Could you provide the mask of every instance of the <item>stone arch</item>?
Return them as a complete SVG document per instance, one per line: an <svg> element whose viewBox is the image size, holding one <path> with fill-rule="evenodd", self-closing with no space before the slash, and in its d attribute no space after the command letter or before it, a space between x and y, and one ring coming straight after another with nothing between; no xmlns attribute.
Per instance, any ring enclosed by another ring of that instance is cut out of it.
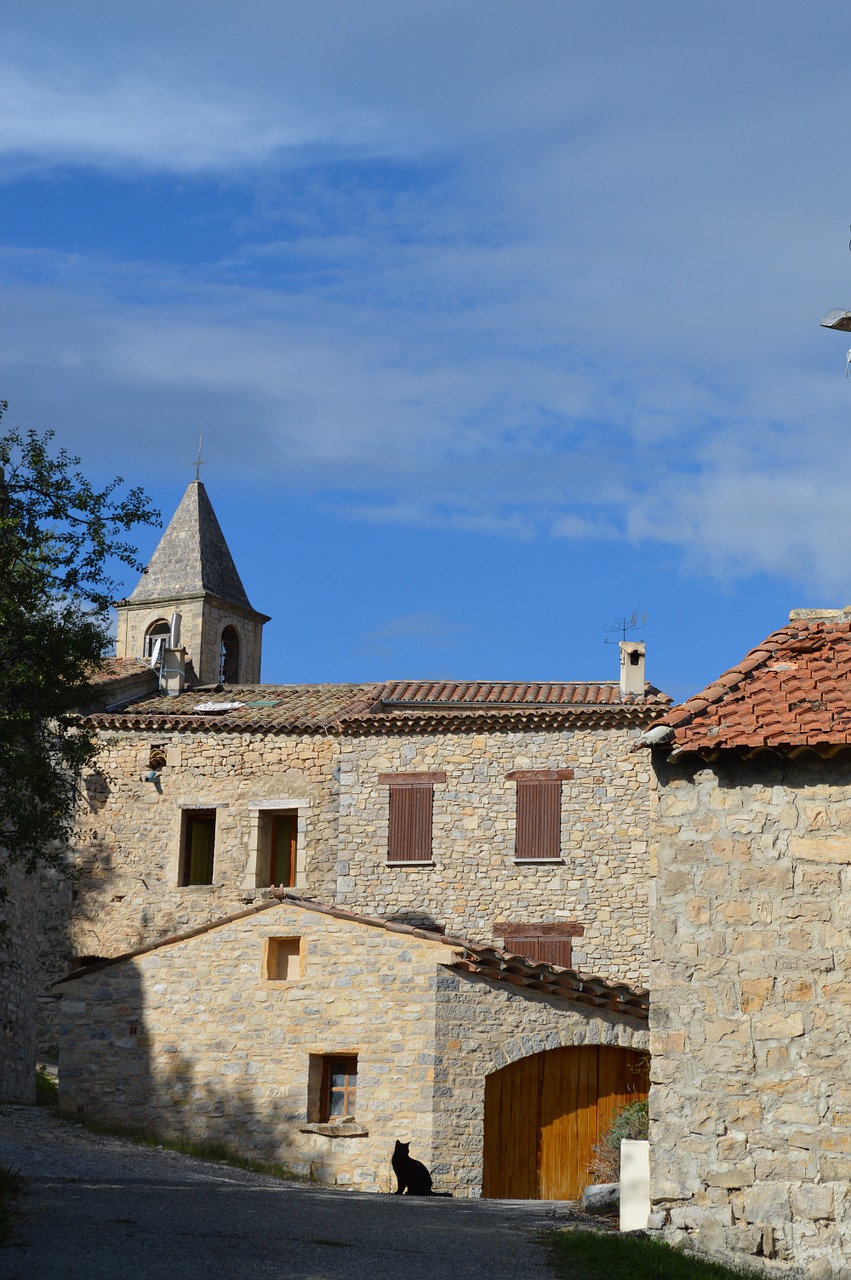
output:
<svg viewBox="0 0 851 1280"><path fill-rule="evenodd" d="M240 672L240 634L235 626L229 624L222 629L220 645L220 679L227 684L239 684Z"/></svg>
<svg viewBox="0 0 851 1280"><path fill-rule="evenodd" d="M481 1066L486 1075L534 1054L557 1048L606 1045L631 1049L641 1052L647 1052L649 1047L649 1034L646 1027L633 1027L621 1022L609 1021L599 1016L586 1019L570 1018L545 1031L512 1037L493 1048L490 1062Z"/></svg>
<svg viewBox="0 0 851 1280"><path fill-rule="evenodd" d="M143 640L143 658L150 659L153 655L156 642L161 639L166 642L169 638L171 630L169 620L158 616L145 629Z"/></svg>

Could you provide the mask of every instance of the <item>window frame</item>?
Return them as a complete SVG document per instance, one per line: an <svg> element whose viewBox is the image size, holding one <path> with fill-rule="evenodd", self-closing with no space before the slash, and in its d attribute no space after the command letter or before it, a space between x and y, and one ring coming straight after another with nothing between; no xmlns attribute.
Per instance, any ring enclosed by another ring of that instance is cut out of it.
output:
<svg viewBox="0 0 851 1280"><path fill-rule="evenodd" d="M347 1117L356 1118L358 1079L358 1054L334 1054L322 1055L322 1073L320 1089L319 1123L334 1123L342 1121ZM344 1109L338 1114L334 1114L331 1107L334 1088L332 1080L335 1064L347 1064L344 1071L346 1082L342 1090ZM351 1098L352 1110L345 1109ZM353 1076L354 1084L348 1083ZM350 1070L354 1063L354 1071Z"/></svg>
<svg viewBox="0 0 851 1280"><path fill-rule="evenodd" d="M181 809L181 835L178 886L184 888L213 886L216 862L217 809L213 807L193 807ZM195 826L212 827L212 842L209 854L210 862L209 879L190 879L192 871L192 831Z"/></svg>

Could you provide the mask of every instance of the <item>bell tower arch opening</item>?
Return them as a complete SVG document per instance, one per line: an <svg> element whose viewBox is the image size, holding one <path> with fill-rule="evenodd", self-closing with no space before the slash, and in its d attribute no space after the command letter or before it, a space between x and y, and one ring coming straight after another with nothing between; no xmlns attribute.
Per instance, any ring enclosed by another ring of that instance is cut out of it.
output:
<svg viewBox="0 0 851 1280"><path fill-rule="evenodd" d="M160 618L151 623L146 629L144 636L142 657L147 660L153 659L157 646L157 642L161 640L165 644L170 636L170 624L165 618Z"/></svg>
<svg viewBox="0 0 851 1280"><path fill-rule="evenodd" d="M239 684L240 672L240 638L237 630L233 625L228 625L222 630L220 650L220 668L219 679L226 684Z"/></svg>

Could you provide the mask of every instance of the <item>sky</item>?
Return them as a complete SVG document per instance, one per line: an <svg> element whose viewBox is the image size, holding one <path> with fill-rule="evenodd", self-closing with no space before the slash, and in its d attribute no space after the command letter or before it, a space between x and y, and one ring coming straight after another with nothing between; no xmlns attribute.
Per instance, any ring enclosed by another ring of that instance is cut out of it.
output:
<svg viewBox="0 0 851 1280"><path fill-rule="evenodd" d="M172 0L120 7L111 0L35 0L6 9L0 89L0 397L10 402L5 426L52 431L94 480L142 484L167 521L192 478L202 431L203 478L254 607L268 613L262 678L275 682L401 678L616 679L618 619L646 615L647 678L679 700L703 687L801 607L851 604L851 381L845 377L848 336L818 327L829 307L851 308L851 185L845 109L851 8L834 0L717 0L712 4L506 0ZM159 531L138 531L145 560Z"/></svg>

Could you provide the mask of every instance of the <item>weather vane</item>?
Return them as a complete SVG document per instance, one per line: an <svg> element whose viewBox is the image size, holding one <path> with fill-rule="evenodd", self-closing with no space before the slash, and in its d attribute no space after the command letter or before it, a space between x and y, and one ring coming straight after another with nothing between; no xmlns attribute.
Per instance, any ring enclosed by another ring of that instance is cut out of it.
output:
<svg viewBox="0 0 851 1280"><path fill-rule="evenodd" d="M606 633L621 632L622 640L625 641L627 636L627 632L637 630L643 629L646 623L647 613L643 613L639 621L637 611L634 610L630 618L623 617L616 619L612 624L602 627ZM612 644L617 643L617 641L611 640L606 640L605 643Z"/></svg>
<svg viewBox="0 0 851 1280"><path fill-rule="evenodd" d="M847 332L851 331L851 311L840 308L833 308L826 313L820 323L822 327ZM851 374L851 348L846 352L845 372L847 379ZM849 250L851 250L851 241L849 241Z"/></svg>
<svg viewBox="0 0 851 1280"><path fill-rule="evenodd" d="M202 452L202 443L203 433L200 431L199 436L198 457L194 465L196 466L196 482L199 482L200 478L200 466L205 464L205 460L202 460L201 454Z"/></svg>

